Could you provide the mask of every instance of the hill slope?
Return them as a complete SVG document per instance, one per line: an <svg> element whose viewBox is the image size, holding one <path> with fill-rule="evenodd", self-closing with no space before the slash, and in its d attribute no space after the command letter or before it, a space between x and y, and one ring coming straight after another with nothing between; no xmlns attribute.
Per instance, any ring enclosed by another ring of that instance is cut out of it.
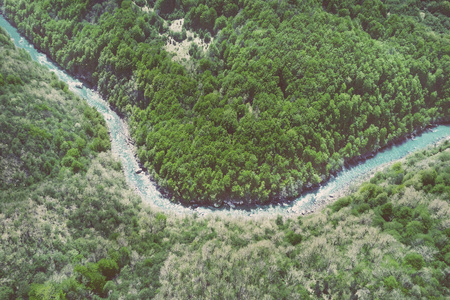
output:
<svg viewBox="0 0 450 300"><path fill-rule="evenodd" d="M63 67L94 84L110 103L126 114L138 147L139 159L152 173L158 183L175 199L183 202L220 205L224 200L264 203L294 197L311 185L319 183L343 165L344 161L368 153L433 122L448 121L450 92L450 46L447 1L410 1L409 6L393 1L309 1L152 1L24 1L6 2L5 12L22 32ZM190 43L190 57L183 59L177 56L186 43Z"/></svg>
<svg viewBox="0 0 450 300"><path fill-rule="evenodd" d="M120 163L111 157L109 136L103 118L92 108L69 91L67 86L46 69L31 60L25 51L16 49L7 34L0 28L0 151L0 299L61 299L65 297L72 299L92 298L93 293L103 294L102 288L111 274L128 264L144 258L135 255L130 259L132 249L127 248L128 243L120 237L129 235L128 228L132 228L131 222L137 220L140 199L130 190L124 179ZM103 259L102 264L110 264L95 275L83 273L83 265L91 266ZM149 282L143 281L148 288L159 281L148 278ZM89 276L94 276L96 281L89 283ZM159 231L158 226L154 225L153 233ZM147 219L153 218L155 214L148 214Z"/></svg>
<svg viewBox="0 0 450 300"><path fill-rule="evenodd" d="M247 219L187 216L168 216L149 210L127 187L119 163L112 158L109 152L94 145L108 146L100 133L106 131L103 122L94 111L68 91L66 87L43 68L30 61L25 53L14 48L6 34L0 28L0 74L1 108L9 122L2 121L0 129L1 142L0 237L0 299L90 299L107 298L148 299L152 298L167 299L215 298L284 299L358 298L403 299L440 298L449 296L450 234L450 142L444 143L427 151L418 152L378 173L355 192L313 215L296 218ZM12 133L17 134L18 142L10 143Z"/></svg>

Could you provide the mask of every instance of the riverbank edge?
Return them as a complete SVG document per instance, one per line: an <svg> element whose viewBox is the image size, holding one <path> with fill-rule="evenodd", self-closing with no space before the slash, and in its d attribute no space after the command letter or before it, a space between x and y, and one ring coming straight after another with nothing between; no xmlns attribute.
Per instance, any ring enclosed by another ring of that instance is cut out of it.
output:
<svg viewBox="0 0 450 300"><path fill-rule="evenodd" d="M262 208L273 205L282 205L289 204L302 195L315 190L319 189L327 184L329 180L335 177L342 171L344 167L350 168L362 163L379 153L395 145L401 144L439 125L450 125L449 120L445 121L434 121L427 125L413 130L413 132L407 134L389 141L386 145L375 150L350 158L345 158L340 168L332 172L319 183L314 185L307 183L305 188L296 196L290 196L282 198L278 197L273 199L267 204L259 204L256 199L236 200L227 198L221 199L220 203L213 206L205 204L201 202L192 201L188 204L176 199L173 195L170 190L160 185L154 176L153 172L149 171L139 159L137 153L137 148L131 134L133 132L129 126L128 116L105 100L106 96L101 94L98 90L97 86L88 81L86 76L82 74L72 72L64 68L51 57L50 54L38 47L18 29L14 21L12 20L0 8L0 13L9 23L15 27L22 36L40 52L46 55L47 59L76 79L83 83L83 85L96 91L104 100L111 110L115 112L121 119L125 127L127 142L139 167L137 171L148 177L154 184L163 197L172 202L183 206L184 207L194 209L198 207L223 208L225 206L235 209L249 209ZM115 154L120 154L112 151Z"/></svg>
<svg viewBox="0 0 450 300"><path fill-rule="evenodd" d="M140 169L154 184L163 197L172 202L194 210L199 207L206 207L216 209L227 207L238 210L245 210L261 208L280 205L282 206L291 204L298 198L305 194L319 189L327 185L330 180L337 176L346 168L351 168L363 163L380 153L391 148L402 144L421 135L426 132L430 131L440 125L449 126L450 122L442 121L431 123L419 129L415 129L413 132L392 140L382 147L362 155L350 158L344 160L343 164L338 170L334 171L327 177L318 184L310 186L302 190L300 194L296 196L286 197L285 199L277 198L266 204L259 204L253 200L247 203L242 200L223 199L221 204L216 206L209 205L205 205L200 202L192 202L188 204L176 200L168 189L163 187L155 180L154 175L144 165L138 158L137 152L137 148L134 141L130 139L128 143L131 149ZM121 118L130 133L131 132L125 115L118 113L114 108L110 106ZM382 168L405 158L389 162L378 167L375 170ZM327 204L341 198L335 194ZM438 143L447 139L445 138L437 142ZM358 178L357 182L362 183Z"/></svg>
<svg viewBox="0 0 450 300"><path fill-rule="evenodd" d="M279 205L283 206L288 205L304 194L318 190L328 184L329 180L339 175L339 173L343 171L344 167L351 168L363 163L377 155L377 154L390 149L395 146L398 146L433 129L440 125L449 126L450 122L436 122L426 126L420 130L415 130L414 132L398 138L388 143L384 146L378 149L357 157L349 158L340 169L330 174L331 175L321 182L308 188L305 188L299 196L288 198L284 200L279 199L263 205L259 204L242 204L240 205L233 202L225 203L220 207L227 206L234 208L233 205L238 209L248 209L263 208L268 206ZM414 151L409 154L399 159L394 160L377 167L369 172L365 175L360 177L354 182L339 190L340 191L327 196L327 200L321 200L313 204L311 209L304 210L299 214L310 214L347 195L354 191L351 189L357 187L364 182L368 180L377 172L399 161L400 161L417 151ZM450 136L441 139L421 150L420 151L426 150L450 139Z"/></svg>
<svg viewBox="0 0 450 300"><path fill-rule="evenodd" d="M325 208L330 204L338 200L343 197L348 196L358 191L362 184L369 181L377 172L382 172L396 163L406 161L407 158L416 153L429 150L435 147L439 147L447 141L450 141L450 136L446 136L448 137L442 138L434 143L429 145L425 148L418 150L413 151L405 156L401 158L383 164L371 170L364 175L359 177L352 183L340 188L339 191L334 193L332 197L328 197L324 200L319 201L314 204L311 210L304 213L305 215L315 213L320 211ZM439 124L435 126L442 125L449 125L447 124Z"/></svg>

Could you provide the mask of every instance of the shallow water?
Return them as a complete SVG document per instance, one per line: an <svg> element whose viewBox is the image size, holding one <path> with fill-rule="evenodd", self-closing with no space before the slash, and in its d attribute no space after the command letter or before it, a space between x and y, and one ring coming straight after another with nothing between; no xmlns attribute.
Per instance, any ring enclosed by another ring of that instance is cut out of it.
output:
<svg viewBox="0 0 450 300"><path fill-rule="evenodd" d="M154 184L145 175L134 173L139 167L132 150L132 146L128 145L129 133L126 125L115 112L110 109L108 105L94 90L84 87L81 82L75 79L47 59L46 55L38 51L29 43L0 15L0 24L11 36L16 46L25 49L30 55L32 59L47 67L57 75L60 79L68 84L71 91L85 99L88 104L96 108L104 117L109 128L112 142L112 151L120 157L126 178L131 187L139 193L144 201L163 210L183 214L190 214L197 213L202 215L209 214L252 216L295 215L303 212L312 210L317 204L327 202L330 197L351 185L360 178L377 168L392 161L397 160L416 150L422 149L444 138L450 137L450 126L441 125L413 139L387 149L358 165L342 171L325 185L316 190L304 194L288 204L264 206L246 209L235 209L225 208L217 209L200 207L195 209L188 208L181 205L172 203L161 195Z"/></svg>

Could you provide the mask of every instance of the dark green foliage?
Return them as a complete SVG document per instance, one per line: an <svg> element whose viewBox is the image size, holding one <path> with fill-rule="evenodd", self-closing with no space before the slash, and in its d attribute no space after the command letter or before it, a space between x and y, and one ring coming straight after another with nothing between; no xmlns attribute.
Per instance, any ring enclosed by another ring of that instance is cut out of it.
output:
<svg viewBox="0 0 450 300"><path fill-rule="evenodd" d="M364 203L357 206L352 209L352 214L357 215L358 215L370 210L371 206L369 204L365 203Z"/></svg>
<svg viewBox="0 0 450 300"><path fill-rule="evenodd" d="M78 264L73 270L80 275L78 280L84 285L97 294L102 295L103 288L106 282L106 276L102 275L97 264L89 263L84 266Z"/></svg>
<svg viewBox="0 0 450 300"><path fill-rule="evenodd" d="M287 242L288 242L294 246L302 242L302 236L300 234L296 234L294 231L290 230L286 233L286 238Z"/></svg>
<svg viewBox="0 0 450 300"><path fill-rule="evenodd" d="M381 206L381 205L385 204L388 198L388 197L387 193L384 192L379 194L374 198L370 198L368 202L372 208L375 207Z"/></svg>
<svg viewBox="0 0 450 300"><path fill-rule="evenodd" d="M416 236L419 234L424 233L425 229L423 224L421 222L417 221L410 221L406 226L405 231L405 235L407 238L411 238Z"/></svg>
<svg viewBox="0 0 450 300"><path fill-rule="evenodd" d="M385 221L390 221L392 219L394 211L393 212L393 207L392 203L385 203L381 208L381 215Z"/></svg>
<svg viewBox="0 0 450 300"><path fill-rule="evenodd" d="M338 211L344 207L345 207L351 204L352 202L352 201L351 197L347 196L348 197L343 197L337 200L332 206L332 208L335 212Z"/></svg>
<svg viewBox="0 0 450 300"><path fill-rule="evenodd" d="M120 235L119 226L131 227L130 220L137 215L137 197L127 195L120 162L111 160L107 154L92 151L92 145L98 140L104 151L110 148L109 136L102 116L68 91L60 90L62 86L48 70L33 63L22 52L8 46L9 39L0 27L0 56L4 63L0 64L0 74L7 68L10 78L0 86L0 103L4 112L0 115L0 170L0 214L2 235L8 232L8 238L2 240L0 251L0 278L4 284L0 289L0 299L28 298L33 299L91 299L93 294L107 296L106 283L117 277L122 268L129 267L132 251L124 247L117 251L111 251L107 257L101 244L108 243L107 237ZM165 250L160 246L141 251L158 255L157 264L151 268L153 276L141 281L145 286L156 290L159 281L155 277L165 257ZM153 231L156 235L166 227L166 216L158 213ZM69 265L70 276L62 281L54 282L48 279ZM160 241L156 238L151 239L147 237L144 241L140 238L132 241L136 248L145 249L147 241ZM139 225L131 230L127 230L126 236L131 240L142 229ZM136 272L146 273L139 267L135 267ZM120 247L106 246L115 249Z"/></svg>
<svg viewBox="0 0 450 300"><path fill-rule="evenodd" d="M371 225L381 228L384 234L390 235L407 249L411 249L400 262L390 261L386 264L396 268L403 268L404 272L411 274L411 279L417 286L427 287L427 294L438 296L445 281L445 277L438 270L432 284L424 282L417 272L429 267L441 269L447 267L450 262L449 248L446 243L450 230L442 230L443 223L446 218L443 213L439 218L435 213L447 205L439 197L447 199L448 195L444 190L433 190L434 194L424 198L423 187L425 192L428 185L438 184L438 178L444 178L448 171L448 160L439 158L449 153L448 143L443 143L438 147L430 148L431 150L411 155L406 161L413 159L422 166L427 164L432 167L422 167L416 168L411 164L407 164L411 167L404 167L399 163L395 164L384 172L377 173L370 184L364 184L357 193L352 195L354 201L350 202L345 198L344 203L350 206L351 213L356 216L368 212L375 212ZM383 278L382 283L386 291L400 290L406 295L411 296L411 290L407 289L400 282L400 278L396 275ZM395 185L390 185L392 179L395 174L402 172L409 183L406 191L402 191L405 187L399 190ZM395 204L395 197L404 197L403 193L408 194L409 200L399 205ZM329 206L334 212L338 212L341 205L339 200ZM429 251L422 252L414 250L426 247ZM362 202L365 198L370 204L371 209ZM426 160L430 157L434 157L430 160ZM415 192L416 196L410 196ZM432 291L428 288L437 289Z"/></svg>
<svg viewBox="0 0 450 300"><path fill-rule="evenodd" d="M423 171L421 176L422 178L422 183L425 187L425 185L430 185L434 186L437 175L435 170L426 170L428 171Z"/></svg>
<svg viewBox="0 0 450 300"><path fill-rule="evenodd" d="M316 281L316 284L314 290L314 294L315 294L317 298L321 298L322 293L319 283L319 281Z"/></svg>
<svg viewBox="0 0 450 300"><path fill-rule="evenodd" d="M418 290L439 299L448 295L448 277L445 270L450 262L450 249L447 242L450 231L441 229L446 219L439 218L445 211L444 193L433 195L421 192L411 195L411 190L422 181L422 173L402 166L402 171L411 183L405 192L410 198L406 202L397 185L391 185L392 168L377 177L376 184L363 184L357 192L334 203L317 214L295 218L279 216L264 220L190 216L178 217L146 210L133 193L127 191L119 163L108 158L105 152L86 162L86 173L74 174L67 170L56 177L49 177L30 187L0 191L0 236L7 236L0 246L0 278L7 278L6 287L0 288L0 295L5 298L56 299L126 298L136 294L138 298L149 299L156 297L184 299L194 295L199 298L238 298L246 287L255 287L246 291L257 299L271 297L275 299L348 298L357 299L360 290L368 290L379 298L411 297ZM94 126L93 135L86 135L86 146L79 137L71 140L55 139L62 157L81 159L92 136L100 135ZM435 160L428 163L436 172L436 181L448 171L448 161L440 159L440 151L449 152L444 147L436 151ZM426 159L433 154L425 151L418 164L422 167L427 165ZM81 120L94 118L91 110L77 116ZM54 281L55 276L64 272L69 274L61 281ZM203 286L210 286L217 294L209 295ZM334 265L336 270L330 275L329 268ZM354 268L346 269L354 260ZM23 260L32 262L23 266ZM405 288L405 282L414 287ZM417 201L424 195L431 196ZM381 215L389 217L387 222Z"/></svg>
<svg viewBox="0 0 450 300"><path fill-rule="evenodd" d="M423 257L420 254L416 253L408 253L404 258L403 263L408 266L409 266L417 270L419 270L426 265L425 264Z"/></svg>
<svg viewBox="0 0 450 300"><path fill-rule="evenodd" d="M365 154L432 122L448 119L450 59L447 54L449 47L447 35L446 5L418 2L403 4L396 1L307 1L180 1L176 0L79 2L42 1L6 2L6 12L25 35L66 69L91 81L114 107L129 116L133 136L137 142L139 159L153 174L158 184L180 202L219 205L228 200L262 203L296 197L310 184L316 184L343 166L345 160ZM195 43L189 50L191 57L179 65L163 48L169 35L180 41L187 36L185 30L192 30L206 42L212 38L207 51ZM171 20L185 18L184 27L180 33L168 33L160 16ZM405 178L400 168L389 174L391 185L401 185ZM100 151L110 148L106 139L95 139L88 149ZM161 13L145 12L140 8L147 4ZM417 16L417 8L427 13L423 20ZM445 185L439 185L435 191L445 190ZM433 38L429 34L429 29L436 29ZM81 165L75 164L73 170L78 170Z"/></svg>
<svg viewBox="0 0 450 300"><path fill-rule="evenodd" d="M406 207L397 208L395 212L395 216L398 223L399 221L403 226L407 226L406 225L412 217L412 209L408 207L404 206Z"/></svg>
<svg viewBox="0 0 450 300"><path fill-rule="evenodd" d="M169 18L191 14L198 19L198 24L188 24L204 37L219 23L221 30L207 54L199 49L190 69L176 64L161 48L162 20L154 14L145 14L131 1L51 1L10 2L5 6L21 30L65 67L92 80L118 109L128 113L142 160L155 173L155 177L179 199L219 204L226 198L262 201L293 196L308 185L342 166L344 158L358 156L439 118L447 118L448 76L447 40L437 30L432 36L408 14L387 16L387 8L401 10L393 1L368 1L358 7L353 1L328 1L325 13L321 3L293 1L262 2L258 1L216 2L177 1ZM44 97L17 95L30 81L33 72L20 72L8 82L3 67L10 63L7 55L16 55L18 61L27 61L22 53L15 54L9 38L0 33L2 82L0 104L7 108L0 126L6 137L0 157L12 161L19 159L36 168L27 168L1 178L14 178L0 189L1 248L0 257L1 298L143 298L207 298L304 299L317 298L355 299L364 292L376 298L448 298L450 253L446 211L449 194L448 150L443 146L434 150L437 158L429 169L424 162L432 153L424 151L378 175L356 193L339 200L322 212L296 220L281 216L268 220L240 220L215 218L179 217L152 212L142 207L121 176L120 164L95 151L109 148L108 135L99 115L84 105L72 107L73 115ZM77 106L81 102L70 95L66 86L47 74L37 85ZM443 15L433 7L446 11L441 4L424 1L416 7L426 8L433 17ZM15 123L17 115L26 121ZM194 14L202 3L200 16ZM430 28L440 28L434 20ZM423 170L411 169L417 163ZM8 110L15 105L23 110Z"/></svg>
<svg viewBox="0 0 450 300"><path fill-rule="evenodd" d="M116 276L119 270L118 264L113 260L103 258L97 263L99 271L106 277L106 280L110 280Z"/></svg>
<svg viewBox="0 0 450 300"><path fill-rule="evenodd" d="M276 219L276 226L277 224L279 228L283 228L284 227L284 223L283 218L281 215L278 215Z"/></svg>
<svg viewBox="0 0 450 300"><path fill-rule="evenodd" d="M79 275L77 280L82 284L90 289L95 293L102 296L105 296L104 292L104 288L107 281L112 279L119 273L119 268L115 260L109 259L104 258L96 263L88 263L85 265L79 265L75 266L74 271L79 274Z"/></svg>
<svg viewBox="0 0 450 300"><path fill-rule="evenodd" d="M155 9L159 10L162 15L167 15L171 14L174 10L176 5L176 1L174 0L157 0L155 5ZM123 9L123 6L122 7Z"/></svg>
<svg viewBox="0 0 450 300"><path fill-rule="evenodd" d="M23 83L20 77L10 74L8 74L6 78L6 84L16 85L20 85L23 84Z"/></svg>

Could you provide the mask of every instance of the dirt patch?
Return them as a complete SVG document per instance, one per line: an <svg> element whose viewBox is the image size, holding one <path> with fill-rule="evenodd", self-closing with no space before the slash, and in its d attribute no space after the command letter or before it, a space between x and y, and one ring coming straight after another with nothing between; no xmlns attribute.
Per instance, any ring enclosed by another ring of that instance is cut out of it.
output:
<svg viewBox="0 0 450 300"><path fill-rule="evenodd" d="M193 42L198 46L198 50L202 51L204 53L208 50L210 46L213 41L213 37L208 44L198 36L195 36L195 33L189 30L186 30L186 37L183 41L179 42L177 41L169 35L165 46L165 50L170 53L174 54L172 60L180 63L189 61L190 57L189 50ZM170 32L175 33L179 33L183 31L184 19L177 19L172 22L169 28Z"/></svg>
<svg viewBox="0 0 450 300"><path fill-rule="evenodd" d="M425 12L421 12L419 13L422 21L423 19L424 21L425 16Z"/></svg>
<svg viewBox="0 0 450 300"><path fill-rule="evenodd" d="M138 5L134 2L133 1L134 5L135 5L140 8L143 12L147 13L154 12L154 8L148 7L149 6L144 6L142 7Z"/></svg>
<svg viewBox="0 0 450 300"><path fill-rule="evenodd" d="M183 17L182 19L178 19L173 21L170 26L169 29L170 31L175 32L181 32L183 27L184 21Z"/></svg>

